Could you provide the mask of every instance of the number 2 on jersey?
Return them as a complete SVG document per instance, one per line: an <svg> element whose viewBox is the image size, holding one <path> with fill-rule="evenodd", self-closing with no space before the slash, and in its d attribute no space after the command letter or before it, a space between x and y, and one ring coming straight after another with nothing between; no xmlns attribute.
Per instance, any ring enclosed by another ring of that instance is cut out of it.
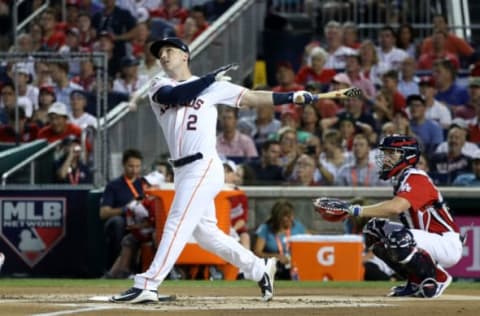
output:
<svg viewBox="0 0 480 316"><path fill-rule="evenodd" d="M191 114L188 116L187 123L187 130L195 130L197 129L196 125L197 121L197 117L198 118L196 114Z"/></svg>

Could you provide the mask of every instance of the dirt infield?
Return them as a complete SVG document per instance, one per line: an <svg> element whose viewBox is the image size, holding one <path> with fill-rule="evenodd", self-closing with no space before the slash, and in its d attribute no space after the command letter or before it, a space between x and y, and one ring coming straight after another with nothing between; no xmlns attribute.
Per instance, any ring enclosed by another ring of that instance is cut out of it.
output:
<svg viewBox="0 0 480 316"><path fill-rule="evenodd" d="M114 304L106 302L91 301L94 296L105 298L126 288L122 285L106 286L57 286L47 287L11 286L3 287L0 280L0 315L34 315L38 316L75 315L100 315L104 316L117 315L241 315L265 315L269 316L296 315L370 315L402 316L407 315L479 315L480 307L480 287L459 288L452 285L442 297L434 299L390 298L385 297L386 288L384 284L378 287L360 285L355 287L338 285L317 287L307 283L305 287L300 284L291 287L285 283L279 283L274 301L267 303L260 301L258 290L253 284L239 287L217 286L204 283L198 286L190 282L183 284L165 284L161 289L164 294L175 294L178 298L172 302L162 302L157 304L141 305Z"/></svg>

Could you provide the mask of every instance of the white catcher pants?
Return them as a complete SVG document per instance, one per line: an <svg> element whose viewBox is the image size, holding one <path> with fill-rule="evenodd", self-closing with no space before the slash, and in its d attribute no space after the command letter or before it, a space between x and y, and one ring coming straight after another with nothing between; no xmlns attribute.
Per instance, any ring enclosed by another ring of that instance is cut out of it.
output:
<svg viewBox="0 0 480 316"><path fill-rule="evenodd" d="M264 260L257 257L249 250L218 228L214 200L224 185L224 176L223 165L218 157L205 157L175 170L175 195L164 228L161 240L152 263L147 271L135 276L134 287L155 291L171 270L189 239L193 235L201 247L238 267L244 274L245 278L257 281L261 279L265 271L265 265Z"/></svg>
<svg viewBox="0 0 480 316"><path fill-rule="evenodd" d="M448 232L441 235L417 229L410 229L419 248L426 250L439 265L445 268L448 268L454 265L461 259L462 255L463 246L458 233Z"/></svg>

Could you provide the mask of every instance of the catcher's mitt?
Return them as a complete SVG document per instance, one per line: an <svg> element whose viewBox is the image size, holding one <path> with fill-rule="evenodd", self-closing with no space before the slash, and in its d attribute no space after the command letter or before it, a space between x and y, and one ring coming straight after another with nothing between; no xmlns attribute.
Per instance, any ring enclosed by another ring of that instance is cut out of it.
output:
<svg viewBox="0 0 480 316"><path fill-rule="evenodd" d="M323 197L322 198L318 198L313 201L313 204L315 208L315 211L319 213L322 218L327 221L334 222L342 221L349 216L349 210L350 204L340 199Z"/></svg>

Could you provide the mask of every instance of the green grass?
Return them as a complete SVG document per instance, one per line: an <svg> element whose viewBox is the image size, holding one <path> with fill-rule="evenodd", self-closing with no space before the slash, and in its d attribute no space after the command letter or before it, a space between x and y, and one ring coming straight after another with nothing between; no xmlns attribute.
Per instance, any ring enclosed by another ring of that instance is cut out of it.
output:
<svg viewBox="0 0 480 316"><path fill-rule="evenodd" d="M95 279L53 279L31 278L2 278L0 281L0 287L67 287L76 286L97 288L114 287L119 286L128 287L133 284L133 280L117 280ZM368 288L389 287L400 282L393 283L391 282L342 282L338 281L334 282L308 281L299 282L285 281L277 281L276 286L283 288ZM256 286L255 282L248 281L170 281L166 280L163 285L170 287L201 287L220 288L224 287L233 288L231 287L246 288ZM462 289L480 289L480 282L471 282L460 281L452 283L451 288Z"/></svg>

